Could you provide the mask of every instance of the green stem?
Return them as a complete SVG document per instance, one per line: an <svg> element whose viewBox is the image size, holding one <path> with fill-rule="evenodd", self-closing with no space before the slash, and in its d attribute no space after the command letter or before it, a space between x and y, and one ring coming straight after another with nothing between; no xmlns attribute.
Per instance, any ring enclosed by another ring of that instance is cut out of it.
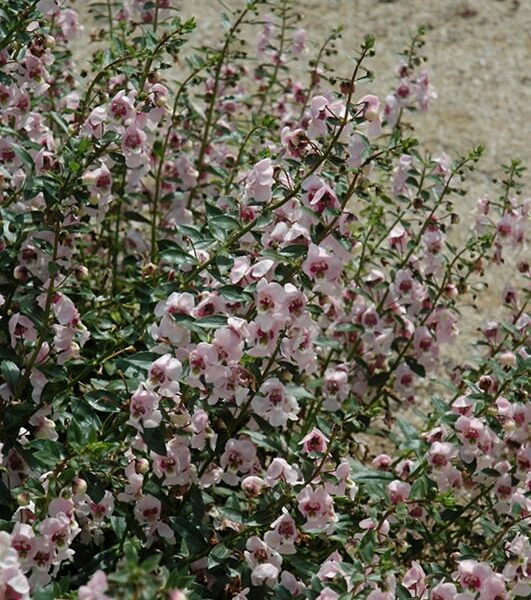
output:
<svg viewBox="0 0 531 600"><path fill-rule="evenodd" d="M198 173L198 183L190 192L186 208L190 208L199 184L200 185L202 176L204 171L204 159L209 140L210 130L213 124L213 120L220 82L222 68L228 53L229 46L236 31L249 11L251 6L247 5L241 12L235 22L225 36L225 42L217 61L215 70L213 87L209 101L203 133L201 140L196 166Z"/></svg>

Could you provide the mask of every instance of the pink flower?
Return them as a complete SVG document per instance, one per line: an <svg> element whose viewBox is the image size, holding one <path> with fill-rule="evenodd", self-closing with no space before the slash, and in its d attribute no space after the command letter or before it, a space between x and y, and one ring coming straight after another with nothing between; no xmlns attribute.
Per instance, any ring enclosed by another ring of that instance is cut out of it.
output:
<svg viewBox="0 0 531 600"><path fill-rule="evenodd" d="M308 143L309 141L305 131L300 128L293 130L286 126L281 130L281 143L287 150L288 156L295 158L300 158L305 154L308 147Z"/></svg>
<svg viewBox="0 0 531 600"><path fill-rule="evenodd" d="M187 156L183 155L176 161L175 165L178 175L182 183L182 186L184 190L190 189L196 186L197 184L199 173L195 168L192 163Z"/></svg>
<svg viewBox="0 0 531 600"><path fill-rule="evenodd" d="M326 451L328 442L328 438L317 428L312 428L314 429L304 437L300 443L303 445L303 452L310 453L316 452L318 453L322 453Z"/></svg>
<svg viewBox="0 0 531 600"><path fill-rule="evenodd" d="M372 465L377 469L381 470L385 470L389 469L392 463L392 459L389 455L385 454L378 454L372 461Z"/></svg>
<svg viewBox="0 0 531 600"><path fill-rule="evenodd" d="M238 363L243 353L244 342L242 334L245 332L245 327L240 327L239 319L230 318L228 324L230 326L217 329L214 336L213 345L216 349L219 357L224 363Z"/></svg>
<svg viewBox="0 0 531 600"><path fill-rule="evenodd" d="M309 138L312 140L327 134L328 130L326 122L328 118L334 118L339 119L343 117L345 112L345 107L343 103L339 101L331 102L324 96L315 96L312 100L310 106L310 116L307 133Z"/></svg>
<svg viewBox="0 0 531 600"><path fill-rule="evenodd" d="M193 432L191 442L191 447L195 449L202 449L207 438L211 438L211 445L213 445L217 436L213 432L209 424L209 420L208 413L202 409L196 409L192 416L192 428Z"/></svg>
<svg viewBox="0 0 531 600"><path fill-rule="evenodd" d="M16 347L18 343L29 342L31 343L36 341L37 337L37 332L31 320L27 317L18 313L14 313L9 320L8 328L9 330L12 348Z"/></svg>
<svg viewBox="0 0 531 600"><path fill-rule="evenodd" d="M273 427L283 427L287 424L288 420L296 420L299 409L298 405L294 397L286 392L285 386L276 378L272 378L263 383L259 390L259 392L253 399L251 404L255 413L267 420Z"/></svg>
<svg viewBox="0 0 531 600"><path fill-rule="evenodd" d="M83 176L82 179L83 184L97 189L97 190L106 194L110 193L112 184L112 176L110 171L106 165L102 164L101 166L91 171L87 171Z"/></svg>
<svg viewBox="0 0 531 600"><path fill-rule="evenodd" d="M302 266L303 271L311 280L320 284L325 282L330 283L336 283L340 276L342 271L341 263L336 257L322 247L314 244L310 244L307 257ZM326 286L326 289L330 289L331 286Z"/></svg>
<svg viewBox="0 0 531 600"><path fill-rule="evenodd" d="M388 489L389 497L392 504L398 504L408 499L411 487L408 483L398 480L394 480L389 484Z"/></svg>
<svg viewBox="0 0 531 600"><path fill-rule="evenodd" d="M357 103L360 108L359 112L368 123L366 131L367 136L370 138L376 137L382 133L380 107L380 102L377 96L371 95L365 95Z"/></svg>
<svg viewBox="0 0 531 600"><path fill-rule="evenodd" d="M256 357L264 357L271 356L275 350L280 332L281 327L279 322L275 321L268 323L269 327L264 330L260 325L260 323L254 321L249 323L248 332L248 337L252 347L249 351L249 355Z"/></svg>
<svg viewBox="0 0 531 600"><path fill-rule="evenodd" d="M107 117L107 112L104 106L100 106L94 108L89 115L86 120L84 124L84 128L87 134L93 137L98 138L102 137L104 131L104 127Z"/></svg>
<svg viewBox="0 0 531 600"><path fill-rule="evenodd" d="M412 167L413 160L411 156L407 155L402 155L399 160L398 164L393 171L393 191L395 196L408 196L409 190L407 183L407 178L409 177L409 173Z"/></svg>
<svg viewBox="0 0 531 600"><path fill-rule="evenodd" d="M232 438L226 443L224 451L220 459L220 465L224 470L223 479L230 485L236 485L240 478L236 475L239 473L248 473L251 469L256 459L256 448L252 441L246 438L236 439Z"/></svg>
<svg viewBox="0 0 531 600"><path fill-rule="evenodd" d="M74 38L82 27L79 26L78 21L77 14L74 10L68 9L62 9L59 13L57 20L57 23L60 27L63 35L65 39L70 40Z"/></svg>
<svg viewBox="0 0 531 600"><path fill-rule="evenodd" d="M125 470L125 473L127 480L123 493L118 494L118 499L122 502L130 502L135 501L141 498L142 494L143 481L144 479L143 475L138 469L138 464L136 460L132 459L129 462ZM147 470L149 470L149 464L146 460L147 466Z"/></svg>
<svg viewBox="0 0 531 600"><path fill-rule="evenodd" d="M87 503L91 514L95 522L99 522L111 516L114 510L114 499L112 493L106 490L102 499L98 502L94 502L89 498Z"/></svg>
<svg viewBox="0 0 531 600"><path fill-rule="evenodd" d="M292 52L295 56L299 57L307 51L306 43L306 39L307 35L305 30L301 28L295 31L293 35L292 48Z"/></svg>
<svg viewBox="0 0 531 600"><path fill-rule="evenodd" d="M317 596L316 600L338 600L339 596L339 594L330 588L326 587L320 592L319 596Z"/></svg>
<svg viewBox="0 0 531 600"><path fill-rule="evenodd" d="M298 535L294 519L290 516L287 510L284 507L282 510L283 514L271 524L273 531L267 531L263 539L267 545L276 550L281 554L295 554L296 552L295 545Z"/></svg>
<svg viewBox="0 0 531 600"><path fill-rule="evenodd" d="M457 594L457 590L456 586L452 583L445 583L441 582L436 586L433 589L431 593L431 600L454 600Z"/></svg>
<svg viewBox="0 0 531 600"><path fill-rule="evenodd" d="M334 523L336 517L331 496L321 487L315 489L308 485L297 495L298 509L307 520L304 528L308 530L321 529L329 526Z"/></svg>
<svg viewBox="0 0 531 600"><path fill-rule="evenodd" d="M270 201L272 197L273 175L273 166L270 158L265 158L257 163L248 175L245 190L245 195L248 200L251 199L258 203L266 203Z"/></svg>
<svg viewBox="0 0 531 600"><path fill-rule="evenodd" d="M470 560L464 560L459 563L457 573L460 584L467 590L474 594L479 593L478 600L494 600L505 595L506 588L502 576L493 572L491 567L487 563Z"/></svg>
<svg viewBox="0 0 531 600"><path fill-rule="evenodd" d="M108 596L104 593L108 590L108 585L106 576L104 572L100 570L97 570L86 585L79 587L78 594L79 600L110 600L110 596Z"/></svg>
<svg viewBox="0 0 531 600"><path fill-rule="evenodd" d="M254 498L259 496L265 484L264 480L259 477L250 475L246 477L242 480L241 485L242 489L246 495L251 498Z"/></svg>
<svg viewBox="0 0 531 600"><path fill-rule="evenodd" d="M109 112L113 119L122 123L129 119L135 115L134 100L135 92L130 92L127 96L124 90L120 90L112 99L109 106Z"/></svg>
<svg viewBox="0 0 531 600"><path fill-rule="evenodd" d="M53 517L49 517L45 519L40 523L39 528L41 535L45 538L46 542L57 548L62 549L68 547L75 536L79 531L79 527L72 527L71 519L64 513L60 513Z"/></svg>
<svg viewBox="0 0 531 600"><path fill-rule="evenodd" d="M179 384L178 379L182 372L182 366L179 360L173 357L169 354L165 354L155 361L151 366L148 373L149 380L147 385L152 389L156 389L161 396L173 397L179 395Z"/></svg>
<svg viewBox="0 0 531 600"><path fill-rule="evenodd" d="M11 544L18 554L18 558L23 564L30 563L35 553L36 544L35 543L35 534L31 526L25 523L17 522L15 525L11 534Z"/></svg>
<svg viewBox="0 0 531 600"><path fill-rule="evenodd" d="M349 156L346 164L350 167L355 168L359 168L368 157L370 153L370 144L366 137L357 132L355 132L350 136L348 146Z"/></svg>
<svg viewBox="0 0 531 600"><path fill-rule="evenodd" d="M153 428L158 426L162 419L162 414L158 409L160 397L154 392L148 390L140 385L131 398L130 403L130 417L127 423L138 429L147 428Z"/></svg>
<svg viewBox="0 0 531 600"><path fill-rule="evenodd" d="M348 382L349 376L348 371L345 365L339 365L333 368L327 368L324 375L324 386L326 391L325 398L322 407L324 411L336 411L340 409L343 401L349 396L349 387Z"/></svg>
<svg viewBox="0 0 531 600"><path fill-rule="evenodd" d="M153 471L157 477L163 479L162 484L166 486L183 485L187 485L191 482L193 473L190 450L188 446L186 438L179 436L174 436L166 445L167 451L165 457L152 452L153 460Z"/></svg>
<svg viewBox="0 0 531 600"><path fill-rule="evenodd" d="M402 585L410 591L413 597L422 598L426 590L425 574L419 562L413 561L410 569L405 574L402 580Z"/></svg>
<svg viewBox="0 0 531 600"><path fill-rule="evenodd" d="M21 568L16 550L11 545L11 539L9 534L4 531L0 531L0 597L10 600L30 600L30 588L29 583Z"/></svg>
<svg viewBox="0 0 531 600"><path fill-rule="evenodd" d="M126 164L131 169L136 169L144 165L148 162L148 158L145 152L145 147L147 136L144 131L138 128L134 122L125 129L122 139L122 151L126 158Z"/></svg>
<svg viewBox="0 0 531 600"><path fill-rule="evenodd" d="M275 457L271 462L266 472L265 481L266 485L272 487L281 481L286 483L292 486L299 483L299 475L296 468L292 467L284 458Z"/></svg>
<svg viewBox="0 0 531 600"><path fill-rule="evenodd" d="M175 538L174 533L168 525L160 521L161 509L161 501L150 495L145 495L135 506L134 512L138 523L147 527L148 534L151 538L155 533L173 543Z"/></svg>
<svg viewBox="0 0 531 600"><path fill-rule="evenodd" d="M437 469L444 469L450 466L450 460L455 454L455 448L449 443L435 441L430 448L428 459L432 466Z"/></svg>
<svg viewBox="0 0 531 600"><path fill-rule="evenodd" d="M277 580L282 562L282 558L279 553L270 547L256 536L253 536L247 540L244 555L248 565L252 568L251 579L254 586L266 585L272 587L277 584Z"/></svg>
<svg viewBox="0 0 531 600"><path fill-rule="evenodd" d="M303 181L302 186L304 192L302 197L304 202L311 208L320 214L327 208L335 208L339 207L336 195L332 188L319 177L314 174Z"/></svg>

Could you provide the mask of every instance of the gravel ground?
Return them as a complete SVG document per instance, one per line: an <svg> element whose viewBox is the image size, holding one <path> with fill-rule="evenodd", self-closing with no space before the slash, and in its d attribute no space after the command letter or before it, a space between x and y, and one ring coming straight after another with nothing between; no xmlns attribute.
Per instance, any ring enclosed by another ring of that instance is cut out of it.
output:
<svg viewBox="0 0 531 600"><path fill-rule="evenodd" d="M531 0L300 0L297 6L310 39L317 46L332 28L340 24L345 28L338 46L338 54L330 60L343 74L348 74L353 50L357 48L367 33L375 34L377 53L370 64L377 78L363 91L385 95L393 84L398 52L404 49L419 26L427 26L426 45L423 50L437 96L428 112L414 118L415 134L424 146L434 154L445 151L454 158L480 143L487 149L472 180L469 194L458 201L462 219L458 236L464 239L471 222L470 214L478 197L490 190L495 195L490 179L500 174L499 165L517 156L531 168ZM488 289L478 299L477 307L465 309L461 325L463 335L448 357L455 360L469 355L468 345L482 321L496 316L500 309L500 292L512 273L508 268L500 267L491 272ZM214 41L220 37L222 30L219 15L223 8L218 0L181 0L180 5L184 17L195 16L199 24L195 39ZM79 58L82 62L87 56L87 39L93 24L87 10L87 2L76 2L84 32L78 43ZM235 8L243 5L243 0L224 0L226 7ZM525 177L526 188L531 191L531 171Z"/></svg>

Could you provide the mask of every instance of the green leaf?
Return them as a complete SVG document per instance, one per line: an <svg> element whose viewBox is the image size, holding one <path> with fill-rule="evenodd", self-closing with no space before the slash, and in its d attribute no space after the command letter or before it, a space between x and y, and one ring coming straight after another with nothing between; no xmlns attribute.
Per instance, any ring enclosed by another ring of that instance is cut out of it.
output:
<svg viewBox="0 0 531 600"><path fill-rule="evenodd" d="M376 545L375 540L375 531L368 531L363 537L360 542L359 549L360 555L364 560L366 564L371 564L375 549Z"/></svg>
<svg viewBox="0 0 531 600"><path fill-rule="evenodd" d="M22 147L16 144L12 144L12 147L16 154L19 158L25 165L28 169L33 170L34 166L34 161L30 154Z"/></svg>
<svg viewBox="0 0 531 600"><path fill-rule="evenodd" d="M417 362L414 358L408 356L408 357L405 358L406 362L412 371L416 374L423 378L426 377L426 372L424 366L423 366Z"/></svg>
<svg viewBox="0 0 531 600"><path fill-rule="evenodd" d="M126 358L122 358L121 361L128 363L141 368L147 370L151 367L152 363L158 359L161 355L157 353L147 351L143 351L135 354Z"/></svg>
<svg viewBox="0 0 531 600"><path fill-rule="evenodd" d="M211 551L208 556L208 561L207 566L209 569L214 567L226 561L232 554L232 550L231 550L222 544L217 544Z"/></svg>
<svg viewBox="0 0 531 600"><path fill-rule="evenodd" d="M13 361L7 360L2 361L0 369L1 369L2 376L6 382L9 388L13 392L15 392L17 384L20 374L20 369Z"/></svg>
<svg viewBox="0 0 531 600"><path fill-rule="evenodd" d="M165 456L167 455L167 451L165 443L165 438L166 434L164 426L160 424L160 426L153 428L144 428L144 431L142 433L142 437L147 445L149 449L160 455Z"/></svg>
<svg viewBox="0 0 531 600"><path fill-rule="evenodd" d="M217 239L222 240L226 239L228 233L234 231L240 227L240 224L238 220L228 215L220 215L212 218L208 220L208 227L211 232Z"/></svg>
<svg viewBox="0 0 531 600"><path fill-rule="evenodd" d="M32 454L33 458L37 460L42 465L46 467L54 467L64 459L64 445L50 440L42 440L38 439L33 441L29 446L32 450L37 449Z"/></svg>

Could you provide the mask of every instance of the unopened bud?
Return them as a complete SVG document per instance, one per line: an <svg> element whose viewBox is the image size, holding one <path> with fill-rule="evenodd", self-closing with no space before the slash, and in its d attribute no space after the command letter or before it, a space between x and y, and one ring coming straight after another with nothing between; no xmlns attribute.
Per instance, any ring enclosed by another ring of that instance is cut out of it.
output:
<svg viewBox="0 0 531 600"><path fill-rule="evenodd" d="M86 493L87 491L87 483L83 478L77 477L73 479L72 486L72 491L74 495L82 495Z"/></svg>
<svg viewBox="0 0 531 600"><path fill-rule="evenodd" d="M21 493L17 495L16 500L17 500L17 504L21 507L27 506L29 503L29 494L26 492L21 492Z"/></svg>
<svg viewBox="0 0 531 600"><path fill-rule="evenodd" d="M355 88L355 84L350 82L351 81L342 81L340 84L340 90L343 95L347 95L350 93L354 94Z"/></svg>
<svg viewBox="0 0 531 600"><path fill-rule="evenodd" d="M459 292L458 291L457 287L453 284L448 284L445 288L445 295L448 297L453 299L457 297Z"/></svg>
<svg viewBox="0 0 531 600"><path fill-rule="evenodd" d="M20 265L14 268L13 275L15 279L22 282L26 282L29 278L29 273L28 269L24 266Z"/></svg>
<svg viewBox="0 0 531 600"><path fill-rule="evenodd" d="M135 472L138 474L145 474L149 472L150 466L150 464L148 460L144 458L140 458L135 460Z"/></svg>
<svg viewBox="0 0 531 600"><path fill-rule="evenodd" d="M182 591L178 589L174 589L169 592L169 600L188 600L188 596Z"/></svg>
<svg viewBox="0 0 531 600"><path fill-rule="evenodd" d="M378 116L378 112L375 108L371 107L369 107L364 113L364 117L367 121L372 122L376 120Z"/></svg>
<svg viewBox="0 0 531 600"><path fill-rule="evenodd" d="M89 273L88 268L83 265L79 265L74 268L74 275L76 279L76 280L81 281L88 279Z"/></svg>
<svg viewBox="0 0 531 600"><path fill-rule="evenodd" d="M525 260L522 260L517 263L517 268L520 273L525 274L529 273L530 268L529 263L529 262Z"/></svg>

